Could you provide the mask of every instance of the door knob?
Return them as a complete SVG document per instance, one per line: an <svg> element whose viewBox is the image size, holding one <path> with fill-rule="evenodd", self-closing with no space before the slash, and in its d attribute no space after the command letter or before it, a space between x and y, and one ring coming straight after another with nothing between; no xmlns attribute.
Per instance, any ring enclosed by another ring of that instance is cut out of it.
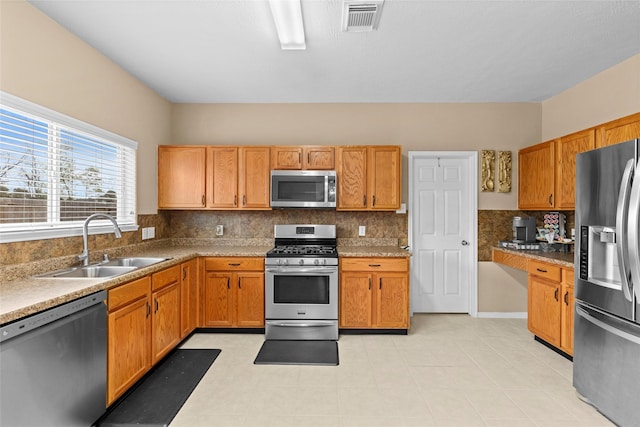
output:
<svg viewBox="0 0 640 427"><path fill-rule="evenodd" d="M462 240L461 244L464 246L468 246L469 244L469 242L465 240Z"/></svg>

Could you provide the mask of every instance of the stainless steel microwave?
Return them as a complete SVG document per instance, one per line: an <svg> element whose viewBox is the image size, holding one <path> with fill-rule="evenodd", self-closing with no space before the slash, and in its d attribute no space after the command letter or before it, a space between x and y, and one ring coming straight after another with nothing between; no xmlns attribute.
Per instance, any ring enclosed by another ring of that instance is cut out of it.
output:
<svg viewBox="0 0 640 427"><path fill-rule="evenodd" d="M282 208L336 208L336 171L298 170L271 170L271 198L270 203L271 207Z"/></svg>

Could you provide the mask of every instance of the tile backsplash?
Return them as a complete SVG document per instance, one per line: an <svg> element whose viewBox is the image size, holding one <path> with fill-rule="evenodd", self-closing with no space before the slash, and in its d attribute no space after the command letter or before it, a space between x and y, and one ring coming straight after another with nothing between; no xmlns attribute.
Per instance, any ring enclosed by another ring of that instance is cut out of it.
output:
<svg viewBox="0 0 640 427"><path fill-rule="evenodd" d="M140 229L136 232L124 232L121 239L116 239L112 233L89 236L89 247L105 250L141 243L141 229L145 227L155 227L155 240L169 238L216 238L216 225L224 225L224 239L273 238L273 229L275 224L297 223L304 224L336 224L338 238L358 238L358 227L363 224L366 228L366 238L395 238L400 245L406 245L408 238L407 215L393 212L340 212L333 210L289 209L267 211L162 211L154 215L138 215ZM65 238L0 244L0 266L26 263L49 258L79 254L82 250L82 236Z"/></svg>

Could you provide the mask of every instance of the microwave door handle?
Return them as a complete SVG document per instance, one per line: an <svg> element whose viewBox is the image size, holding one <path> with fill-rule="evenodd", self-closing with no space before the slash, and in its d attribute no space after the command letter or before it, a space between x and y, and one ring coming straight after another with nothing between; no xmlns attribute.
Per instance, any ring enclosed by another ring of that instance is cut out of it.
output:
<svg viewBox="0 0 640 427"><path fill-rule="evenodd" d="M629 258L628 258L632 281L632 287L637 299L640 299L640 243L639 239L640 201L640 177L636 176L632 184L629 204L628 227L628 238ZM638 169L639 164L636 164L636 172Z"/></svg>
<svg viewBox="0 0 640 427"><path fill-rule="evenodd" d="M626 164L623 175L619 192L616 215L616 238L617 254L621 280L621 285L625 298L632 303L632 296L630 284L629 248L627 240L629 219L628 215L629 209L634 167L634 160L630 159Z"/></svg>

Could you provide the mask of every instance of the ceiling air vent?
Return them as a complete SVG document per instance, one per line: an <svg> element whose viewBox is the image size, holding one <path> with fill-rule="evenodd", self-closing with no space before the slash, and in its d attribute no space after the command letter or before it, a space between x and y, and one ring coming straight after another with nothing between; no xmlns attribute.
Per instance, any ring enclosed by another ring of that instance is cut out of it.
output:
<svg viewBox="0 0 640 427"><path fill-rule="evenodd" d="M349 32L361 32L372 31L377 28L384 0L361 0L359 1L344 1L342 21L342 31Z"/></svg>

